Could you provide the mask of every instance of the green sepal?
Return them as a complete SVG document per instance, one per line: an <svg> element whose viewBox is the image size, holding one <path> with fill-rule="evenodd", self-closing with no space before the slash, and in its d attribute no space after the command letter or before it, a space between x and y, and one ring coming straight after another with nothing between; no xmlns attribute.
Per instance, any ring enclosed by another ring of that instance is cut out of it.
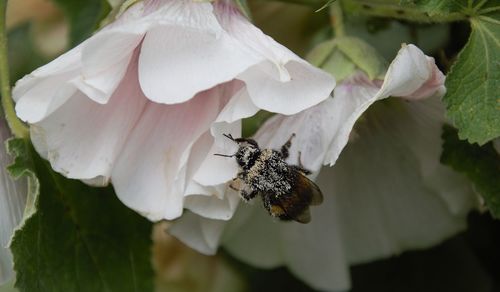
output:
<svg viewBox="0 0 500 292"><path fill-rule="evenodd" d="M307 55L307 60L316 66L321 68L334 76L338 82L353 74L356 70L360 70L366 73L370 79L380 78L386 70L386 63L383 59L373 47L359 38L351 37L340 37L319 44Z"/></svg>

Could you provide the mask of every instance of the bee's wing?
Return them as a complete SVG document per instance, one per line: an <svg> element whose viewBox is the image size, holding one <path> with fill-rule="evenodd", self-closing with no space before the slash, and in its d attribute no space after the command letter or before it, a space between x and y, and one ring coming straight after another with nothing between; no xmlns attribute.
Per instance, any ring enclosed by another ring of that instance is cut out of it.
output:
<svg viewBox="0 0 500 292"><path fill-rule="evenodd" d="M307 207L307 208L303 210L303 212L299 214L299 215L294 218L294 220L300 223L301 223L305 224L310 222L311 220L311 216L309 207Z"/></svg>
<svg viewBox="0 0 500 292"><path fill-rule="evenodd" d="M317 185L311 180L304 175L300 173L300 174L297 179L297 190L300 194L299 195L303 196L310 197L310 204L313 205L320 205L323 201L323 196L321 191Z"/></svg>
<svg viewBox="0 0 500 292"><path fill-rule="evenodd" d="M322 203L323 199L322 193L316 184L301 173L298 173L295 186L291 194L288 196L281 198L279 204L286 216L280 216L280 218L287 220L294 220L301 223L306 223L310 222L311 218L309 207L311 205L318 205Z"/></svg>

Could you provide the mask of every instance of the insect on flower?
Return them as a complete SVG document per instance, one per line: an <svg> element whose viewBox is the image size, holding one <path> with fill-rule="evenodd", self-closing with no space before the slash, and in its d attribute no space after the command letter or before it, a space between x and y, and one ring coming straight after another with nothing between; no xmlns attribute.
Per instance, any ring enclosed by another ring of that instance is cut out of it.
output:
<svg viewBox="0 0 500 292"><path fill-rule="evenodd" d="M235 157L240 169L240 171L229 187L240 192L241 197L247 202L259 195L261 196L264 206L271 216L276 217L285 221L294 220L301 223L308 223L311 219L309 208L310 205L318 205L322 203L323 199L322 193L317 185L305 176L312 172L302 167L299 151L299 165L290 165L285 161L288 157L292 139L295 135L294 133L282 147L280 151L269 149L260 149L256 141L252 139L240 138L234 138L230 135L224 134L224 136L238 144L239 148L234 155L216 154L215 155L226 157Z"/></svg>

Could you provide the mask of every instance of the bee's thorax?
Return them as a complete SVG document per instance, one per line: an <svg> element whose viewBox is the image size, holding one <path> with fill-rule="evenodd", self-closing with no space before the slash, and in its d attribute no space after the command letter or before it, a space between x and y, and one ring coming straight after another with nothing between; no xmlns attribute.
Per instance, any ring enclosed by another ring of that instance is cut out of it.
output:
<svg viewBox="0 0 500 292"><path fill-rule="evenodd" d="M254 164L250 167L246 173L245 182L251 186L251 187L260 191L272 192L278 196L289 192L292 188L291 179L292 172L287 164L276 151L269 149L263 149Z"/></svg>

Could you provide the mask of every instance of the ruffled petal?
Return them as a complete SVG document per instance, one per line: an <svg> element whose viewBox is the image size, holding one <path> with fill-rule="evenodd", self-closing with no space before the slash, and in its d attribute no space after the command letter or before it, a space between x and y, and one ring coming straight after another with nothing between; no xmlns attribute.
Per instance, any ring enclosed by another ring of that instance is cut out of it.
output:
<svg viewBox="0 0 500 292"><path fill-rule="evenodd" d="M22 218L26 202L27 188L27 183L24 178L14 181L7 172L6 167L12 162L6 151L4 141L10 137L9 131L6 122L2 120L0 122L0 139L2 143L0 143L0 230L0 286L8 281L14 275L12 256L8 247L10 241L13 233L14 228L18 225Z"/></svg>
<svg viewBox="0 0 500 292"><path fill-rule="evenodd" d="M194 182L192 182L186 191L189 195L185 197L184 207L189 210L205 218L220 220L230 220L237 208L241 196L234 191L229 189L227 184L223 184L215 186L202 186Z"/></svg>
<svg viewBox="0 0 500 292"><path fill-rule="evenodd" d="M239 81L232 81L226 93L227 96L232 96L211 127L211 133L213 137L212 147L194 177L195 181L203 185L215 185L224 183L234 178L238 171L238 165L234 159L217 156L213 154L234 154L237 150L237 144L223 136L223 134L230 134L238 138L241 134L241 120L254 115L259 109L252 102L243 84Z"/></svg>
<svg viewBox="0 0 500 292"><path fill-rule="evenodd" d="M254 58L255 62L253 66L241 74L237 78L244 81L251 98L257 107L270 111L289 115L294 114L315 105L328 98L335 85L335 80L327 73L311 65L275 41L253 25L230 4L220 0L214 4L214 12L225 31L240 43L240 50L245 50L247 58Z"/></svg>
<svg viewBox="0 0 500 292"><path fill-rule="evenodd" d="M330 98L316 106L292 116L276 115L269 119L259 130L256 134L255 138L263 148L279 149L293 134L297 135L292 139L292 144L289 151L290 154L288 162L292 164L299 164L298 159L298 153L301 152L301 162L307 169L317 173L321 167L326 153L338 126L338 119L340 113L335 106L334 100Z"/></svg>
<svg viewBox="0 0 500 292"><path fill-rule="evenodd" d="M107 103L112 94L120 83L126 72L134 52L142 40L147 30L154 22L149 17L144 15L144 11L143 3L139 2L128 9L115 21L98 32L89 39L82 50L82 66L80 74L82 75L71 82L91 99L99 103L103 104Z"/></svg>
<svg viewBox="0 0 500 292"><path fill-rule="evenodd" d="M415 108L410 104L393 100L373 107L356 129L359 137L349 144L333 168L325 168L319 176L318 183L325 194L332 194L340 222L346 255L350 265L371 261L400 253L406 250L430 247L465 229L467 212L476 205L475 198L465 178L445 167L439 165L440 137L441 122L434 120L429 120L424 107ZM443 188L454 184L460 187L448 189ZM434 182L429 182L429 176L435 176Z"/></svg>
<svg viewBox="0 0 500 292"><path fill-rule="evenodd" d="M82 59L83 64L81 75L74 79L72 83L89 98L99 103L106 104L122 80L126 72L134 51L142 39L142 35L124 34L112 32L104 32L96 35L90 40L83 50Z"/></svg>
<svg viewBox="0 0 500 292"><path fill-rule="evenodd" d="M301 111L317 104L329 97L335 85L335 81L331 76L307 63L291 61L284 66L290 75L291 80L284 82L275 79L273 75L269 75L268 67L273 66L268 63L262 63L251 68L237 77L245 82L250 95L255 105L267 111L290 115L295 114Z"/></svg>
<svg viewBox="0 0 500 292"><path fill-rule="evenodd" d="M338 221L332 196L326 196L323 205L311 209L313 220L308 224L303 225L292 222L283 222L277 221L268 215L259 201L255 201L253 205L242 204L237 212L224 231L222 243L225 249L238 259L255 266L263 268L273 268L284 265L299 278L315 289L333 291L348 290L350 285L348 266L344 255L343 244L341 240Z"/></svg>
<svg viewBox="0 0 500 292"><path fill-rule="evenodd" d="M101 184L107 182L117 156L121 151L131 130L139 118L147 101L138 85L137 74L137 63L133 62L129 67L128 72L108 104L104 105L98 104L80 92L75 93L68 102L47 118L31 126L31 134L33 143L38 152L49 160L53 168L67 177L79 179L94 179L100 177Z"/></svg>
<svg viewBox="0 0 500 292"><path fill-rule="evenodd" d="M112 173L112 180L118 197L128 206L154 221L162 219L174 219L182 214L187 166L189 153L194 143L207 131L219 112L221 105L220 91L218 87L199 94L188 102L176 105L163 105L149 102L122 152Z"/></svg>
<svg viewBox="0 0 500 292"><path fill-rule="evenodd" d="M280 266L284 263L284 255L281 244L281 238L283 230L282 225L276 222L267 214L259 200L255 200L248 204L241 204L237 211L224 230L224 234L221 243L229 253L240 260L251 265L262 268L272 268Z"/></svg>
<svg viewBox="0 0 500 292"><path fill-rule="evenodd" d="M335 108L338 108L336 115L338 118L338 129L333 139L330 149L325 158L325 164L333 165L348 141L354 124L361 115L364 112L376 101L392 96L396 96L405 97L414 94L414 98L422 98L424 94L429 93L434 94L443 90L442 80L439 76L440 72L423 53L417 46L411 45L403 45L396 57L389 66L380 90L375 91L377 87L376 83L369 80L366 75L360 74L350 79L343 82L342 85L337 87L334 93Z"/></svg>
<svg viewBox="0 0 500 292"><path fill-rule="evenodd" d="M376 101L378 89L375 83L371 82L365 74L359 74L345 81L335 89L333 102L331 105L333 109L332 115L334 119L335 128L333 138L330 143L329 149L325 156L324 164L333 165L337 159L350 138L352 129L354 125L361 115Z"/></svg>
<svg viewBox="0 0 500 292"><path fill-rule="evenodd" d="M431 70L431 74L427 81L421 85L421 87L411 94L407 96L402 96L403 98L411 100L417 100L425 98L433 97L437 97L441 98L446 92L446 88L444 84L445 82L445 77L444 75L435 64L434 58L430 57L426 57L428 62L428 66Z"/></svg>
<svg viewBox="0 0 500 292"><path fill-rule="evenodd" d="M175 221L175 223L169 228L168 232L182 241L187 245L201 253L208 255L214 255L219 245L220 237L224 229L226 221L206 219L190 212L186 212L182 217Z"/></svg>
<svg viewBox="0 0 500 292"><path fill-rule="evenodd" d="M142 45L139 70L140 82L147 97L156 102L168 104L181 103L191 98L197 93L217 85L231 80L256 62L239 49L237 42L230 37L223 31L212 12L212 6L208 3L199 3L188 1L172 1L177 3L177 7L170 7L169 12L172 16L166 15L160 24L148 31Z"/></svg>
<svg viewBox="0 0 500 292"><path fill-rule="evenodd" d="M426 91L424 85L428 82L434 83L435 79L439 80L434 61L428 60L428 57L417 47L411 44L407 45L403 44L397 55L390 65L385 76L384 81L380 90L375 97L376 100L385 98L391 96L397 96L399 97L410 96L420 90ZM417 97L422 94L416 94Z"/></svg>
<svg viewBox="0 0 500 292"><path fill-rule="evenodd" d="M81 52L85 42L78 46L46 65L41 67L17 81L13 91L13 98L16 102L16 113L22 120L30 123L34 123L38 122L56 110L70 98L76 91L75 86L67 82L76 77L81 66Z"/></svg>

